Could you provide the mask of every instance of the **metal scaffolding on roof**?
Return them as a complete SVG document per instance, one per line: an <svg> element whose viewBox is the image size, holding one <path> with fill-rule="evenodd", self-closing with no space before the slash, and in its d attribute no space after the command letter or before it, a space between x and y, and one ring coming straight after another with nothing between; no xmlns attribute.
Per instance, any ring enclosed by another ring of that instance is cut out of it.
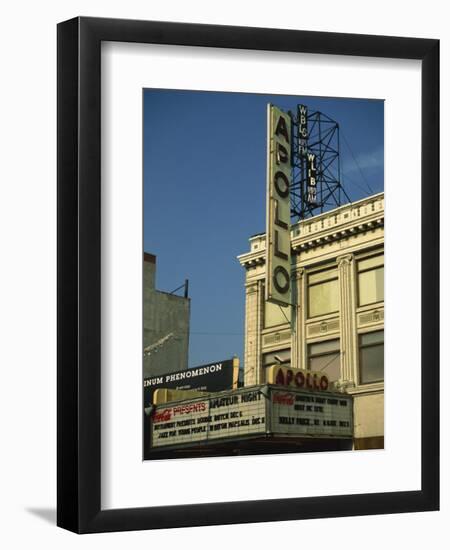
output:
<svg viewBox="0 0 450 550"><path fill-rule="evenodd" d="M293 182L291 188L291 216L294 222L319 214L325 211L351 201L341 183L339 124L323 113L318 111L310 112L306 105L297 105L296 113L289 112L292 120L292 152Z"/></svg>

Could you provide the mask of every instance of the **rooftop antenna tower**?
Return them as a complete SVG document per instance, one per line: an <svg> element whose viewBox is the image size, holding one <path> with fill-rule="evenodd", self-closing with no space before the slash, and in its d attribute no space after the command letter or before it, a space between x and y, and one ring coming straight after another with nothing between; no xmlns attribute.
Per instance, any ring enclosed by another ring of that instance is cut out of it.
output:
<svg viewBox="0 0 450 550"><path fill-rule="evenodd" d="M323 113L318 111L309 111L307 105L299 104L295 114L290 112L292 123L292 150L293 180L291 191L291 217L295 222L318 214L347 202L352 202L341 184L339 124Z"/></svg>

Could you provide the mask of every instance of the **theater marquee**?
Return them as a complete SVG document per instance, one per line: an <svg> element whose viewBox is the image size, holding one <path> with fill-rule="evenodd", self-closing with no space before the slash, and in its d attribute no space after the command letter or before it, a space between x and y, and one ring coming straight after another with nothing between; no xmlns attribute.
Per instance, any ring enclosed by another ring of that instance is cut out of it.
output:
<svg viewBox="0 0 450 550"><path fill-rule="evenodd" d="M258 390L242 391L238 390L203 399L166 404L156 407L151 419L152 427L152 440L151 444L153 448L170 445L189 444L227 438L236 438L265 432L266 427L265 422L266 406L263 394Z"/></svg>
<svg viewBox="0 0 450 550"><path fill-rule="evenodd" d="M275 106L268 104L267 185L266 243L266 300L285 307L291 304L291 292L290 275L291 265L290 242L290 191L292 180L291 153L291 117Z"/></svg>
<svg viewBox="0 0 450 550"><path fill-rule="evenodd" d="M151 448L155 450L173 447L195 448L199 445L229 442L250 438L265 441L270 439L287 437L328 439L337 438L351 439L353 433L352 396L327 391L311 390L300 390L294 386L290 387L267 384L244 389L227 391L200 397L170 402L155 406L150 419L151 427Z"/></svg>
<svg viewBox="0 0 450 550"><path fill-rule="evenodd" d="M351 438L353 433L352 412L352 401L350 395L320 394L313 392L281 391L271 391L271 428L274 433L296 436L302 435L313 437L334 437Z"/></svg>

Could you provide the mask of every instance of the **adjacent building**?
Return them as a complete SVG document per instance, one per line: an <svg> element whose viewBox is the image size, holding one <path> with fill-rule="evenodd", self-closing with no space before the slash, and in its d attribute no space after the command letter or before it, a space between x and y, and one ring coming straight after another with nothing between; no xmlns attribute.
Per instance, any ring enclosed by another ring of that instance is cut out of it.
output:
<svg viewBox="0 0 450 550"><path fill-rule="evenodd" d="M190 314L190 300L185 289L184 296L160 291L155 289L156 269L156 257L152 254L144 253L143 286L143 343L144 349L143 372L144 378L152 376L156 374L160 375L188 368L189 324Z"/></svg>

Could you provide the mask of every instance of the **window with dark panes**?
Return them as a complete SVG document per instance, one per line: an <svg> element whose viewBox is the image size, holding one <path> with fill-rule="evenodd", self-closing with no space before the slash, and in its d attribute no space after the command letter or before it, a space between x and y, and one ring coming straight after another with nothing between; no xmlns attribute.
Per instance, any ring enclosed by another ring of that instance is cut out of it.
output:
<svg viewBox="0 0 450 550"><path fill-rule="evenodd" d="M359 361L360 383L364 384L382 381L384 380L384 330L377 331L359 335Z"/></svg>

